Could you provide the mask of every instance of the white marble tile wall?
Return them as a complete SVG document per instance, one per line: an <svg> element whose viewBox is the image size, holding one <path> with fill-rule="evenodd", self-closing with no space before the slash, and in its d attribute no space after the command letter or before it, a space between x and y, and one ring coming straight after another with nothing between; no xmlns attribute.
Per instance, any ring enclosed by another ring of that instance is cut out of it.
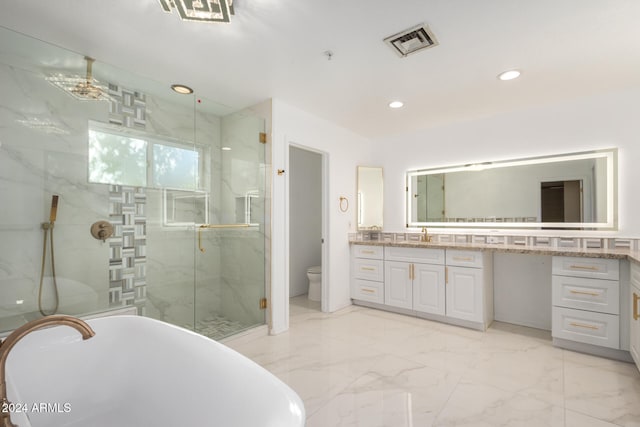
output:
<svg viewBox="0 0 640 427"><path fill-rule="evenodd" d="M39 280L43 234L41 223L48 220L52 194L59 194L58 213L54 231L56 269L61 295L60 311L75 314L94 310L106 302L106 286L108 251L107 246L91 238L87 230L92 221L106 218L106 186L87 184L86 141L88 120L105 120L108 108L106 103L79 103L60 90L45 82L40 74L2 64L0 68L0 91L3 95L0 102L0 224L0 291L3 295L0 318L8 312L14 314L37 311L37 291ZM86 304L77 306L78 295L87 295ZM45 275L50 276L48 264Z"/></svg>

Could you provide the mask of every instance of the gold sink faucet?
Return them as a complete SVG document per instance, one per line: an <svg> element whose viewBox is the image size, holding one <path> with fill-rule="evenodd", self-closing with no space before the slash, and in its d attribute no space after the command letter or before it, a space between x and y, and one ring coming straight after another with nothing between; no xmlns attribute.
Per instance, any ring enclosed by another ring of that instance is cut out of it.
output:
<svg viewBox="0 0 640 427"><path fill-rule="evenodd" d="M423 227L422 230L421 241L424 242L431 242L432 240L432 236L428 235L428 232L426 227Z"/></svg>
<svg viewBox="0 0 640 427"><path fill-rule="evenodd" d="M64 325L72 327L78 331L82 336L83 340L87 340L96 334L89 325L83 321L74 317L66 315L51 315L27 323L14 330L4 341L0 342L0 402L3 408L8 408L10 405L7 397L6 380L6 362L11 349L24 337L33 331L52 326ZM11 422L9 410L0 412L0 427L18 427Z"/></svg>

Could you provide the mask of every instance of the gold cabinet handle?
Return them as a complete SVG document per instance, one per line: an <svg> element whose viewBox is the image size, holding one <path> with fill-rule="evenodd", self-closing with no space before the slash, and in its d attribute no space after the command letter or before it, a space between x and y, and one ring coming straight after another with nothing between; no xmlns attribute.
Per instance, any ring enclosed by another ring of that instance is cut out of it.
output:
<svg viewBox="0 0 640 427"><path fill-rule="evenodd" d="M583 324L579 323L571 322L570 325L576 327L594 330L599 330L600 328L596 326Z"/></svg>
<svg viewBox="0 0 640 427"><path fill-rule="evenodd" d="M414 275L414 264L409 264L409 279L412 280L415 278Z"/></svg>
<svg viewBox="0 0 640 427"><path fill-rule="evenodd" d="M375 293L375 291L370 289L361 289L362 292L373 293Z"/></svg>
<svg viewBox="0 0 640 427"><path fill-rule="evenodd" d="M375 271L375 268L371 267L363 267L365 266L361 267L361 270L370 271Z"/></svg>
<svg viewBox="0 0 640 427"><path fill-rule="evenodd" d="M375 251L371 250L361 250L361 253L366 254L375 254Z"/></svg>
<svg viewBox="0 0 640 427"><path fill-rule="evenodd" d="M445 267L445 284L448 284L448 267Z"/></svg>
<svg viewBox="0 0 640 427"><path fill-rule="evenodd" d="M473 261L473 258L471 257L455 257L454 255L453 260L458 261Z"/></svg>
<svg viewBox="0 0 640 427"><path fill-rule="evenodd" d="M640 299L640 296L638 295L634 292L633 295L633 316L634 320L639 320L640 316L638 312L639 311L638 307L638 303Z"/></svg>
<svg viewBox="0 0 640 427"><path fill-rule="evenodd" d="M570 268L573 269L585 270L594 271L599 271L599 268L594 266L588 266L574 265L570 265Z"/></svg>
<svg viewBox="0 0 640 427"><path fill-rule="evenodd" d="M594 292L583 291L571 290L570 293L574 294L587 295L596 297L601 295L600 293Z"/></svg>

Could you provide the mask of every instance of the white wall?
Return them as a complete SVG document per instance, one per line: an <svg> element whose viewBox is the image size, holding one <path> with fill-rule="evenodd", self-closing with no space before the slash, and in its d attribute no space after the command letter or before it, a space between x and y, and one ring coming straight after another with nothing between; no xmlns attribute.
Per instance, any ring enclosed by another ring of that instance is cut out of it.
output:
<svg viewBox="0 0 640 427"><path fill-rule="evenodd" d="M280 333L288 328L288 302L289 294L288 273L289 257L288 234L288 174L277 175L277 169L287 170L289 166L288 152L290 144L307 147L326 153L327 165L323 166L328 185L326 198L329 229L325 235L325 252L328 256L323 262L323 270L328 273L327 281L329 297L323 296L323 307L330 311L335 311L350 304L349 281L349 252L348 233L355 231L356 166L360 164L371 164L370 147L368 140L347 130L292 106L278 99L273 99L273 149L272 258L272 286L271 290L272 320L271 334ZM349 199L349 209L345 214L338 209L341 195Z"/></svg>
<svg viewBox="0 0 640 427"><path fill-rule="evenodd" d="M391 231L405 231L405 174L406 170L535 156L618 147L618 204L619 231L605 233L613 236L640 237L640 224L637 213L640 208L640 195L633 186L640 181L640 168L635 164L640 157L640 146L638 139L640 132L640 105L637 101L640 95L640 89L630 91L616 92L543 106L515 111L491 117L432 128L417 132L374 140L374 161L385 167L385 229Z"/></svg>
<svg viewBox="0 0 640 427"><path fill-rule="evenodd" d="M307 268L321 265L322 211L322 155L317 153L295 147L290 147L289 156L289 174L290 210L289 214L290 258L289 272L290 286L290 297L306 294L308 290Z"/></svg>

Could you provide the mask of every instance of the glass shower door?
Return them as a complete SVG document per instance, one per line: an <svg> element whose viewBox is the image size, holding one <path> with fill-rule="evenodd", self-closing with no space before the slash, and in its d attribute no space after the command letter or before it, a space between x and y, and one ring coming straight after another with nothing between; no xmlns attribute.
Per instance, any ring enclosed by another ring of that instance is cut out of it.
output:
<svg viewBox="0 0 640 427"><path fill-rule="evenodd" d="M265 119L248 109L221 117L214 123L206 122L207 101L203 99L195 119L203 125L196 125L199 138L203 126L219 126L219 139L214 141L210 159L210 198L208 222L196 226L195 295L194 325L197 332L214 339L220 339L252 327L265 323L265 309L261 307L265 297L266 280L265 261L266 178L265 145Z"/></svg>

